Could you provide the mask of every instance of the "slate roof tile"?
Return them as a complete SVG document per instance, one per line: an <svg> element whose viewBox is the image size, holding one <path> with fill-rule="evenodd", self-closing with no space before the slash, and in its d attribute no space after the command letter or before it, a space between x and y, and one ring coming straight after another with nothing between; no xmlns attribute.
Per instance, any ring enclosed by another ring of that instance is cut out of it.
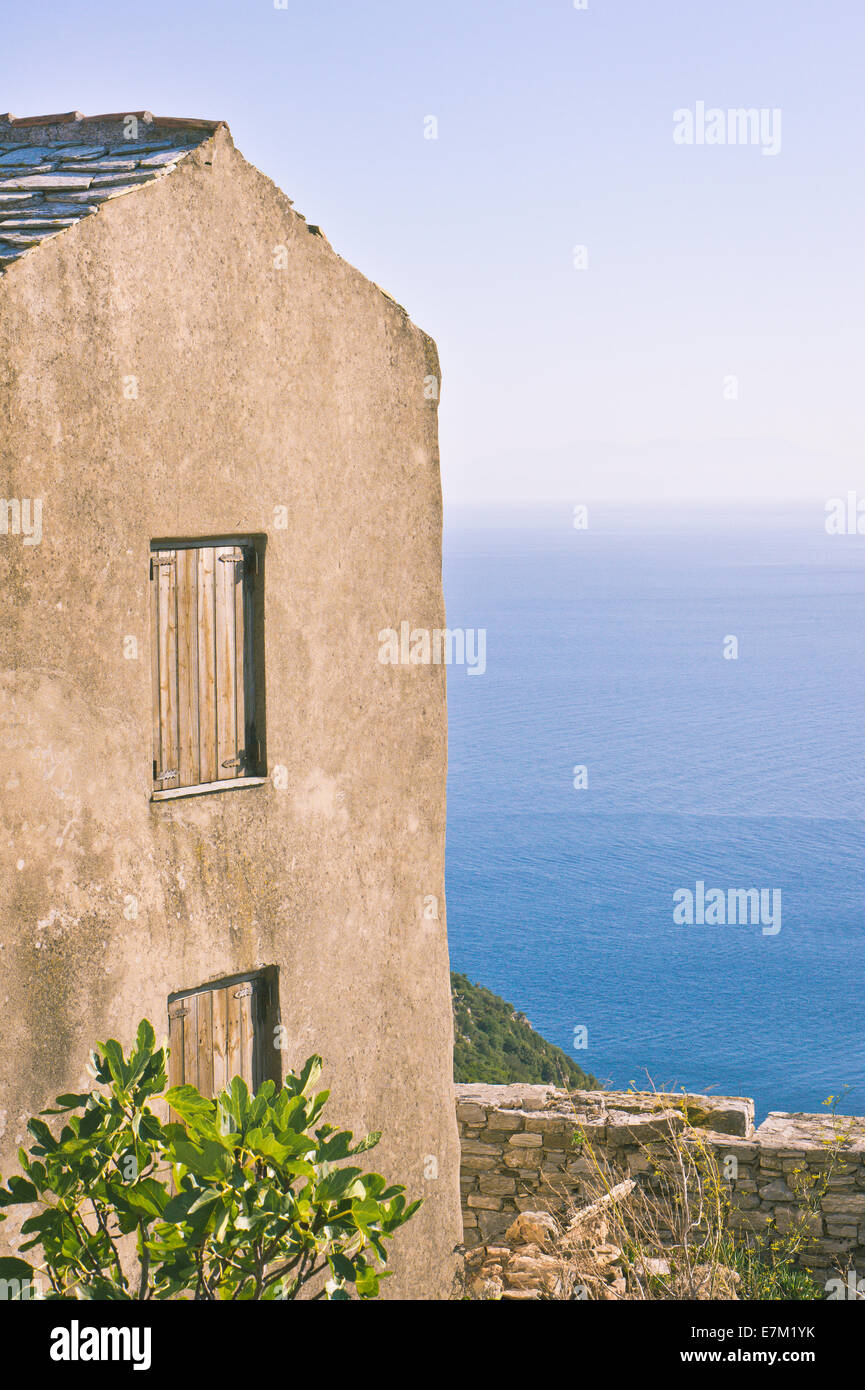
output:
<svg viewBox="0 0 865 1390"><path fill-rule="evenodd" d="M4 177L0 178L0 191L27 190L57 191L83 189L87 189L91 181L91 176L66 172L59 170L48 173L17 175L8 178Z"/></svg>
<svg viewBox="0 0 865 1390"><path fill-rule="evenodd" d="M13 150L8 150L0 156L0 166L13 165L23 167L35 165L46 164L53 168L53 161L57 156L51 152L37 147L30 149L18 146Z"/></svg>
<svg viewBox="0 0 865 1390"><path fill-rule="evenodd" d="M63 226L72 225L78 220L78 216L72 217L52 217L22 219L18 217L14 218L3 218L0 234L5 237L11 231L36 231L44 229L60 230Z"/></svg>
<svg viewBox="0 0 865 1390"><path fill-rule="evenodd" d="M100 173L92 173L90 180L90 187L95 187L116 184L132 184L150 182L167 171L163 169L145 170L131 166L128 170L116 169Z"/></svg>
<svg viewBox="0 0 865 1390"><path fill-rule="evenodd" d="M50 229L38 230L24 232L0 230L0 239L4 245L26 247L40 242L47 237L57 234L62 228L54 228Z"/></svg>
<svg viewBox="0 0 865 1390"><path fill-rule="evenodd" d="M72 202L71 197L76 195L68 195L66 201L47 201L35 198L28 203L10 206L5 204L0 205L0 220L5 227L11 219L54 219L68 217L76 220L86 213L95 210L95 206L91 206L86 202Z"/></svg>
<svg viewBox="0 0 865 1390"><path fill-rule="evenodd" d="M136 169L139 160L131 157L125 159L115 155L107 155L99 159L91 161L91 160L76 161L74 165L75 170L86 173L101 173Z"/></svg>
<svg viewBox="0 0 865 1390"><path fill-rule="evenodd" d="M147 112L91 117L74 112L22 119L0 115L0 276L9 265L46 239L59 234L83 218L97 213L103 202L134 191L169 174L193 150L218 129L219 122L153 117ZM124 138L131 129L134 139Z"/></svg>

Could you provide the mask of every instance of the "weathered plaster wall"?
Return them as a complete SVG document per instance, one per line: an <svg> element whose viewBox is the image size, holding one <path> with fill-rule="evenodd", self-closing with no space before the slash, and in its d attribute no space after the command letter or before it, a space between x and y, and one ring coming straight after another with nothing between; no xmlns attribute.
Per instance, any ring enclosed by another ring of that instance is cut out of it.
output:
<svg viewBox="0 0 865 1390"><path fill-rule="evenodd" d="M165 1028L167 994L237 971L276 964L291 1067L316 1050L325 1057L334 1121L385 1133L374 1164L426 1202L397 1240L387 1296L443 1296L450 1290L459 1225L458 1150L451 1079L452 1032L444 906L446 723L444 669L379 665L377 632L404 619L432 628L445 623L440 579L441 517L435 402L425 398L424 378L439 373L435 346L396 305L314 235L272 183L243 160L223 127L169 177L110 203L0 276L0 494L44 500L42 544L0 535L2 806L0 820L2 1035L0 1062L0 1169L8 1175L29 1114L81 1080L89 1044L112 1034L128 1042L141 1015ZM152 804L148 555L150 538L266 532L264 578L268 767L285 767L287 783ZM422 895L438 898L438 920L419 915ZM277 507L287 507L288 529L275 529ZM127 636L137 639L138 659L123 655Z"/></svg>
<svg viewBox="0 0 865 1390"><path fill-rule="evenodd" d="M686 1128L682 1095L562 1091L549 1086L459 1084L455 1089L461 1144L461 1182L465 1244L469 1249L497 1241L521 1211L561 1212L585 1204L595 1166L577 1142L581 1136L624 1177L650 1180L646 1147ZM754 1102L743 1098L687 1096L687 1120L716 1154L721 1173L730 1173L731 1227L742 1235L765 1230L770 1218L782 1234L805 1224L813 1240L802 1251L801 1262L823 1276L839 1268L865 1270L865 1118L773 1113L757 1128L753 1128ZM809 1174L814 1180L810 1202L804 1199Z"/></svg>

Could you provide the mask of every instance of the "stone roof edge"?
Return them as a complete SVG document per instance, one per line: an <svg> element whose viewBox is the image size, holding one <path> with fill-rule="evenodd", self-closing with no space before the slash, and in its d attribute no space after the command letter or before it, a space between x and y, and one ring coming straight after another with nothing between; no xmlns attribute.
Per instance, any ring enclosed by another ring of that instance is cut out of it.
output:
<svg viewBox="0 0 865 1390"><path fill-rule="evenodd" d="M0 142L28 145L67 143L88 143L94 140L119 143L123 140L145 141L154 139L175 137L182 141L197 137L199 143L219 130L228 128L225 121L175 117L157 117L148 111L136 111L88 116L74 111L31 117L16 117L10 113L0 114ZM134 133L130 134L130 121L135 121Z"/></svg>
<svg viewBox="0 0 865 1390"><path fill-rule="evenodd" d="M174 117L157 117L147 110L103 114L87 116L78 111L26 117L17 117L10 113L0 114L0 126L26 127L74 124L91 124L123 121L133 118L149 125L154 125L164 128L188 128L214 131L227 122L220 120L215 121L206 119Z"/></svg>

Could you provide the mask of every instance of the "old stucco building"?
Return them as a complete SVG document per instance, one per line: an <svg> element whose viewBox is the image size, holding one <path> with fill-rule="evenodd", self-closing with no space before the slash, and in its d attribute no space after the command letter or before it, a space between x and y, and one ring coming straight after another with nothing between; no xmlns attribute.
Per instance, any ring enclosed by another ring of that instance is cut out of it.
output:
<svg viewBox="0 0 865 1390"><path fill-rule="evenodd" d="M429 630L443 625L435 346L394 301L340 258L271 182L242 158L223 123L154 120L149 114L86 119L75 113L31 121L0 117L0 572L2 576L2 725L0 1172L12 1172L26 1117L81 1081L90 1044L113 1034L127 1044L144 1015L172 1038L175 1066L204 1087L241 1068L252 1078L322 1053L334 1121L385 1133L374 1164L425 1204L395 1241L386 1296L447 1296L460 1229L444 891L446 724L444 668L380 664L377 633L406 617ZM286 1046L275 1065L268 1044L278 1024Z"/></svg>

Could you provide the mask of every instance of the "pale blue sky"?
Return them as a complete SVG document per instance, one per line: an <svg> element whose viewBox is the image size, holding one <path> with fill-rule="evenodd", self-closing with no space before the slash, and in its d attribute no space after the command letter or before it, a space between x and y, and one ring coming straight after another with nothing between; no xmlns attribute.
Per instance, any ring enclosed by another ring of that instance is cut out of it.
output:
<svg viewBox="0 0 865 1390"><path fill-rule="evenodd" d="M283 11L267 0L152 0L145 8L104 0L41 0L3 17L0 107L21 116L77 108L88 114L148 108L158 114L226 119L242 152L284 188L339 252L391 292L438 341L444 376L440 432L446 497L452 502L743 500L822 499L864 484L863 459L865 156L865 6L855 0L590 0L583 12L571 0L291 1ZM781 108L781 151L773 158L752 147L674 145L673 111L711 106ZM723 399L724 377L738 376L738 401ZM588 270L573 269L573 247L588 247ZM438 119L438 140L424 139L424 117Z"/></svg>

